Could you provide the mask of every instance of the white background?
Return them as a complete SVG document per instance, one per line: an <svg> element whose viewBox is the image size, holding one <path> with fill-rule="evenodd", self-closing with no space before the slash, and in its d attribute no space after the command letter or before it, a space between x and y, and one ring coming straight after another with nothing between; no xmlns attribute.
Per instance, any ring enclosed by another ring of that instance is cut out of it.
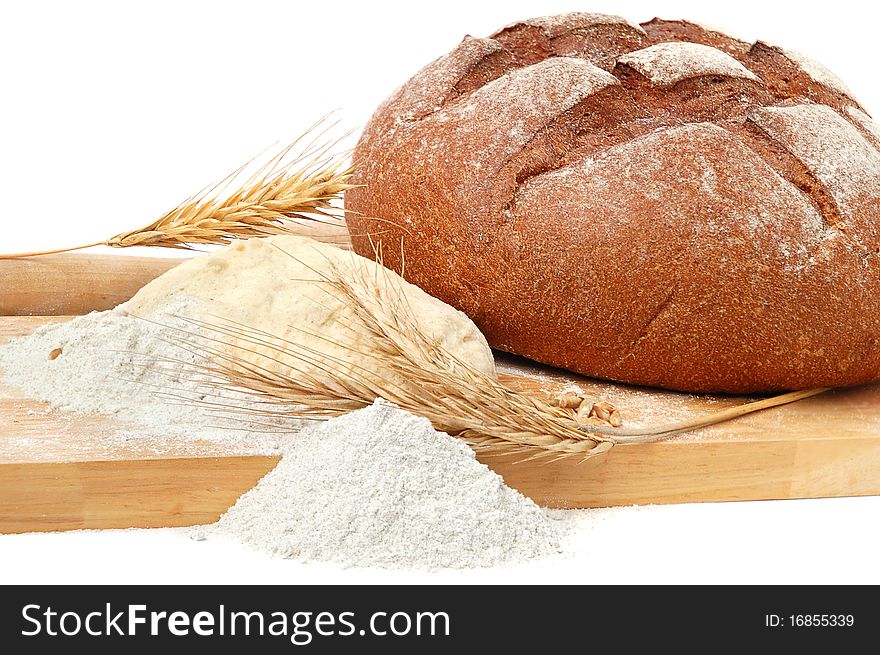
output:
<svg viewBox="0 0 880 655"><path fill-rule="evenodd" d="M0 252L50 248L100 240L147 222L273 143L294 137L331 109L347 127L360 128L380 101L426 63L451 49L465 33L482 36L515 19L567 11L618 13L637 23L654 17L690 18L752 41L758 38L810 54L840 75L869 112L880 112L876 51L878 9L865 2L683 2L524 1L482 2L237 2L180 3L4 3L0 21ZM231 544L193 542L177 530L0 536L0 582L318 582L322 581L673 582L880 582L877 554L879 498L644 508L592 513L567 557L502 571L421 573L337 570L331 567L274 561Z"/></svg>

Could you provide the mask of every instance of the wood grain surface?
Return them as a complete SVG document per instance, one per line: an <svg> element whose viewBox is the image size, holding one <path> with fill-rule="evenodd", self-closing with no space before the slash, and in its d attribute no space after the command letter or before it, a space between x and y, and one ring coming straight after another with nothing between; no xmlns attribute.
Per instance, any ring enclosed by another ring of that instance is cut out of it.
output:
<svg viewBox="0 0 880 655"><path fill-rule="evenodd" d="M0 261L0 316L80 314L112 308L128 299L145 284L179 263L181 259L139 257L115 255L91 255L62 254Z"/></svg>
<svg viewBox="0 0 880 655"><path fill-rule="evenodd" d="M543 505L557 507L593 507L634 504L771 499L878 494L880 490L880 384L836 391L655 444L617 446L605 455L585 461L575 459L523 462L521 456L481 457L510 484ZM119 435L132 428L108 417L64 415L25 397L16 390L0 384L0 532L117 527L175 526L211 522L278 462L276 457L223 451L213 442L199 443L169 435L146 446L142 440L119 439ZM552 393L574 386L616 404L628 424L656 424L704 413L747 400L740 397L696 396L604 383L499 354L499 372L515 387ZM90 256L72 255L71 267L56 259L53 280L67 280L72 296L124 300L128 287L136 287L168 267L168 260L136 262L125 256L101 263L109 276L88 294L80 285L90 278L75 271L95 270ZM0 342L68 316L0 316ZM36 296L23 289L8 291L5 278L1 294L8 314L17 313L14 298L26 299L31 309L40 306ZM89 309L81 301L48 303L44 306Z"/></svg>

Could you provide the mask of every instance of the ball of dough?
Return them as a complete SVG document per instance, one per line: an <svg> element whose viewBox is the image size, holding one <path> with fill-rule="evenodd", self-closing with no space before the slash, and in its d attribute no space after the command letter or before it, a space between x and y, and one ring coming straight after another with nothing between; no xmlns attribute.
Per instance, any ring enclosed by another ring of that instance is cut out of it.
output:
<svg viewBox="0 0 880 655"><path fill-rule="evenodd" d="M297 349L339 369L365 369L393 380L393 374L386 370L387 360L345 298L336 293L326 279L336 274L368 275L401 304L430 344L443 349L468 366L490 376L495 374L493 355L483 335L466 315L433 297L371 260L341 249L306 238L285 235L237 242L218 250L184 262L143 287L133 298L121 307L135 316L155 315L170 307L185 306L188 316L215 324L230 321L263 331L277 340L292 342ZM321 367L281 357L281 361L270 361L265 357L258 357L259 364L288 375L293 368L301 374L318 372ZM226 337L238 355L247 357L247 348L277 359L278 352Z"/></svg>

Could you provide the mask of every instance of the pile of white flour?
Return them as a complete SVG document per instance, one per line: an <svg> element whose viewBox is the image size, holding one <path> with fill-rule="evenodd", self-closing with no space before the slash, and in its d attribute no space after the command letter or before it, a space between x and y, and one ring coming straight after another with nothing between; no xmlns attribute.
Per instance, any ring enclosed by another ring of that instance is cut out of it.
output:
<svg viewBox="0 0 880 655"><path fill-rule="evenodd" d="M0 377L29 396L70 414L110 414L128 423L138 439L174 439L228 443L230 452L282 452L283 460L214 525L198 530L203 536L226 535L280 557L337 562L341 565L424 568L493 566L558 552L564 523L505 485L502 479L476 460L469 447L446 434L435 432L429 422L381 401L362 410L302 429L297 421L220 417L210 403L218 401L175 362L193 362L197 357L178 347L179 335L165 326L185 326L175 316L192 314L193 307L184 301L149 321L127 315L123 307L46 327L0 347ZM250 401L243 395L225 391L220 402L248 408Z"/></svg>
<svg viewBox="0 0 880 655"><path fill-rule="evenodd" d="M214 525L204 531L205 536L218 533L234 537L251 546L285 558L329 560L347 566L418 567L480 567L520 560L559 551L561 522L504 483L503 479L475 459L473 451L459 440L433 429L430 422L379 400L371 406L311 428L289 440L283 448L283 461L248 492Z"/></svg>
<svg viewBox="0 0 880 655"><path fill-rule="evenodd" d="M179 301L162 312L144 318L132 316L121 306L109 311L92 313L66 322L44 326L28 336L12 340L0 348L0 374L6 383L23 391L28 397L49 403L53 408L77 415L106 414L134 427L120 435L102 435L108 439L119 437L146 442L173 437L185 443L211 441L215 452L241 453L270 453L278 451L278 437L267 431L266 421L250 421L239 415L230 421L220 404L246 408L253 406L245 395L234 392L208 390L184 367L199 361L198 357L179 345L186 336L183 332L204 333L178 317L198 315L197 302ZM299 422L274 420L276 428L289 430L299 426ZM51 353L61 352L51 360Z"/></svg>

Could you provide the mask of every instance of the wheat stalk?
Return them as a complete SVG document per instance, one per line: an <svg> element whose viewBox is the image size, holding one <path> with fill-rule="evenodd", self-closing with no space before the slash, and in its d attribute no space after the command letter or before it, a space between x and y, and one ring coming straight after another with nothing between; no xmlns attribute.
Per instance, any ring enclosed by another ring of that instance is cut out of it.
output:
<svg viewBox="0 0 880 655"><path fill-rule="evenodd" d="M219 318L217 322L182 318L198 330L177 332L187 337L178 345L199 356L197 364L172 363L187 366L205 385L223 389L235 388L258 401L254 409L212 401L202 401L232 415L243 413L304 418L329 418L370 405L378 397L431 421L435 428L461 438L477 450L496 454L518 452L531 458L591 457L607 451L616 443L652 441L813 395L824 390L802 391L744 404L696 419L652 428L623 428L608 404L601 401L592 404L597 410L586 421L573 403L562 402L557 398L513 390L495 378L476 370L429 339L411 312L400 284L394 284L386 268L372 275L365 266L342 269L332 262L327 273L319 272L321 288L346 302L354 313L357 325L345 325L349 338L332 338L299 330L314 343L326 341L355 355L369 354L382 360L384 372L352 365L352 359L330 357L320 348L306 345L306 339L287 340L262 330Z"/></svg>
<svg viewBox="0 0 880 655"><path fill-rule="evenodd" d="M345 190L353 186L349 183L353 172L351 165L346 163L345 154L332 152L341 139L327 140L327 134L336 124L327 124L326 116L292 143L280 150L251 172L255 160L251 160L223 179L199 192L146 226L116 235L106 240L73 247L52 250L0 255L0 259L18 258L73 251L101 245L117 248L144 246L185 249L198 245L222 245L234 240L288 233L314 235L313 226L317 223L337 228L339 236L345 235L345 225L341 210L334 204Z"/></svg>

